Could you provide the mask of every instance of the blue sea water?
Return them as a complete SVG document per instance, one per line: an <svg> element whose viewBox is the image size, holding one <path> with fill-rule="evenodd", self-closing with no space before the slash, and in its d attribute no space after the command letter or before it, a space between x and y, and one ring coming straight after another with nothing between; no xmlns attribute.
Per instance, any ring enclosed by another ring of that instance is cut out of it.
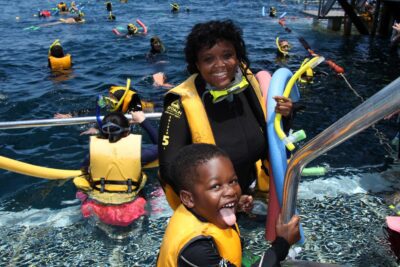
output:
<svg viewBox="0 0 400 267"><path fill-rule="evenodd" d="M169 2L158 0L122 3L113 0L113 10L118 20L109 23L104 1L77 1L86 15L84 24L74 25L59 24L34 30L24 28L56 21L62 16L41 19L33 15L40 9L52 9L58 2L52 0L10 1L0 0L2 15L0 19L0 121L14 121L50 118L57 112L67 112L93 108L96 95L105 94L110 85L123 84L131 77L133 86L143 98L156 103L156 110L161 110L164 89L153 87L150 75L164 70L170 83L177 84L187 77L183 53L185 38L194 24L208 20L230 18L242 27L252 68L274 71L283 65L296 72L307 53L297 40L297 36L303 36L315 51L344 67L346 76L353 87L365 100L400 75L400 59L398 53L389 53L387 38L354 35L345 37L338 33L327 31L324 23L314 24L312 19L301 14L302 5L296 2L256 1L219 1L201 0L180 2L182 10L179 14L171 14ZM155 170L149 173L150 180L145 190L149 204L149 214L126 230L99 229L94 220L86 221L81 216L72 181L48 181L0 170L0 266L70 266L151 266L155 263L159 246L171 211L159 189ZM300 185L298 206L307 239L297 259L354 266L396 266L396 260L382 231L386 214L391 214L383 198L398 190L399 165L392 160L393 152L389 144L395 133L396 125L393 119L380 122L325 154L310 164L329 166L330 171L325 177L304 177ZM34 164L63 169L77 169L88 150L88 137L78 135L89 126L65 126L0 131L1 155ZM319 69L330 74L325 77L317 77L314 84L301 89L302 100L308 109L297 115L294 128L306 130L309 140L363 102L348 86L342 77L335 75L323 63ZM239 222L245 242L244 247L247 252L260 255L268 246L264 239L264 223L253 219L240 218ZM47 66L48 47L56 39L60 39L65 50L72 55L73 67L71 71L53 74ZM148 26L148 35L128 39L113 35L112 28L125 26L139 18ZM148 62L145 55L149 48L149 41L152 35L158 35L167 47L166 63ZM287 24L293 31L287 34L274 18L261 16L262 7L276 6L279 14L287 12ZM286 62L277 61L275 42L277 36L288 39L292 43L291 55ZM187 6L191 12L184 11Z"/></svg>

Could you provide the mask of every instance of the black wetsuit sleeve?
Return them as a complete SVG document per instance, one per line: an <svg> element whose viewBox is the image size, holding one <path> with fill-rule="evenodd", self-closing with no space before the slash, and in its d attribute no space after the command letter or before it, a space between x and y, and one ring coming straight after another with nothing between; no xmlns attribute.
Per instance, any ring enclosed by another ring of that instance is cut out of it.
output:
<svg viewBox="0 0 400 267"><path fill-rule="evenodd" d="M144 165L153 161L157 159L158 155L158 150L157 146L158 134L157 130L154 128L148 120L144 120L140 125L148 134L151 140L154 145L148 145L144 149L142 145L141 158L141 164Z"/></svg>
<svg viewBox="0 0 400 267"><path fill-rule="evenodd" d="M159 131L159 141L158 145L159 157L160 174L162 181L171 185L175 190L175 184L172 177L170 177L169 170L170 165L178 152L183 147L191 143L191 136L190 131L184 111L178 97L173 95L172 96L168 95L165 102L163 113L161 117Z"/></svg>
<svg viewBox="0 0 400 267"><path fill-rule="evenodd" d="M206 266L215 267L219 266L223 266L234 267L235 265L221 258L214 242L211 237L203 237L199 239L192 242L186 247L182 251L178 259L178 267ZM223 261L226 265L220 265Z"/></svg>
<svg viewBox="0 0 400 267"><path fill-rule="evenodd" d="M260 261L253 264L252 263L252 267L281 267L280 262L284 260L288 254L290 246L288 242L283 238L281 237L277 237L275 241L272 243L272 247L267 250L262 257Z"/></svg>

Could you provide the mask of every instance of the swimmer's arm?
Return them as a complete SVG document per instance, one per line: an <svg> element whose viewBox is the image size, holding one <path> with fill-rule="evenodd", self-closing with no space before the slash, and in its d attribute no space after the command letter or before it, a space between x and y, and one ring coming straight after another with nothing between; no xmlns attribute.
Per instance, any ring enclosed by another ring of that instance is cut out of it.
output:
<svg viewBox="0 0 400 267"><path fill-rule="evenodd" d="M56 22L55 22L44 24L38 25L41 27L45 27L49 26L56 25L63 23L64 22L58 21Z"/></svg>

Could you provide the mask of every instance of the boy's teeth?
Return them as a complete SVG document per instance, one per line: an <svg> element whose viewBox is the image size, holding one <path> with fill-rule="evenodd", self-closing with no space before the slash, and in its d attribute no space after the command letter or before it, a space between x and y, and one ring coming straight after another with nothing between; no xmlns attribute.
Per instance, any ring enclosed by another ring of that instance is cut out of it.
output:
<svg viewBox="0 0 400 267"><path fill-rule="evenodd" d="M227 208L233 208L234 207L234 203L229 203L227 204L226 204L222 207Z"/></svg>

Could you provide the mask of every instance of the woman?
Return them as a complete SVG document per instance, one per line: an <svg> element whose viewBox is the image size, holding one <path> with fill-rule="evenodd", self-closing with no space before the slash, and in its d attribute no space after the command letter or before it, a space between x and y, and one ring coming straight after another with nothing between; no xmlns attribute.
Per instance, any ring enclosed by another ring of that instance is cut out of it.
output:
<svg viewBox="0 0 400 267"><path fill-rule="evenodd" d="M169 166L179 149L186 145L193 143L208 143L215 144L227 152L233 163L243 194L248 194L250 185L257 179L255 163L261 159L265 159L267 154L267 142L265 136L265 108L262 104L260 89L257 81L249 69L250 63L247 57L241 30L230 20L225 21L212 21L195 25L187 38L185 50L188 71L192 75L180 85L169 91L165 98L164 109L160 124L159 158L160 162L160 177L170 204L174 209L179 202L171 188L176 192L174 180L169 174ZM282 114L286 118L291 115L292 103L289 99L282 97L276 97L277 103L276 111Z"/></svg>

